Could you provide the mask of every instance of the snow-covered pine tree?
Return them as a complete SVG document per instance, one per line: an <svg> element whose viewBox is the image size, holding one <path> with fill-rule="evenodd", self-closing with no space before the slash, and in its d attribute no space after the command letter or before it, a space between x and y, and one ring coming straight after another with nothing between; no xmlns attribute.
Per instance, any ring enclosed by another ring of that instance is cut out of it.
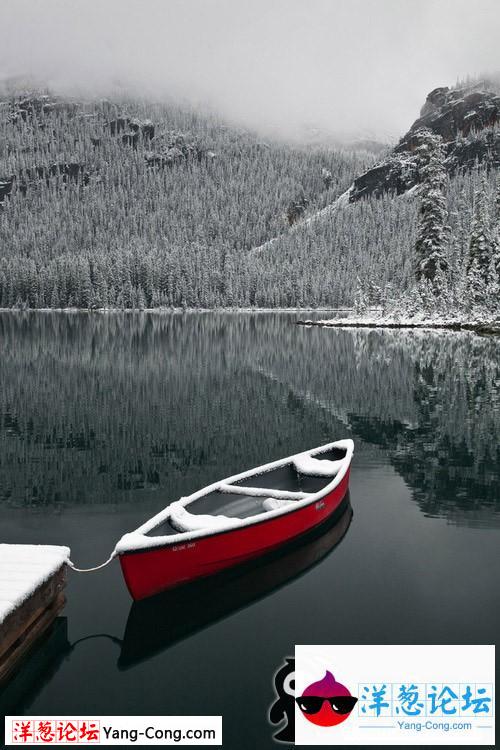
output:
<svg viewBox="0 0 500 750"><path fill-rule="evenodd" d="M469 254L467 264L467 274L476 286L479 276L482 282L479 286L487 285L489 281L491 256L493 252L493 246L491 234L488 201L488 193L486 180L483 180L479 189L475 191L474 197L473 218L472 216L469 246Z"/></svg>
<svg viewBox="0 0 500 750"><path fill-rule="evenodd" d="M363 315L367 312L369 305L369 297L365 286L358 277L357 282L357 287L355 291L354 296L353 304L354 310L357 315Z"/></svg>
<svg viewBox="0 0 500 750"><path fill-rule="evenodd" d="M497 225L500 224L500 174L497 178L496 192L495 201L495 221Z"/></svg>
<svg viewBox="0 0 500 750"><path fill-rule="evenodd" d="M440 280L448 268L447 254L448 238L450 230L446 223L447 219L446 189L447 185L447 178L444 162L444 149L442 137L426 129L422 129L418 132L419 144L417 151L421 181L420 192L421 199L420 208L420 224L416 244L416 280L430 282L436 295L440 293Z"/></svg>
<svg viewBox="0 0 500 750"><path fill-rule="evenodd" d="M497 179L497 186L495 200L495 210L493 226L492 250L493 252L492 261L493 283L500 287L500 175Z"/></svg>

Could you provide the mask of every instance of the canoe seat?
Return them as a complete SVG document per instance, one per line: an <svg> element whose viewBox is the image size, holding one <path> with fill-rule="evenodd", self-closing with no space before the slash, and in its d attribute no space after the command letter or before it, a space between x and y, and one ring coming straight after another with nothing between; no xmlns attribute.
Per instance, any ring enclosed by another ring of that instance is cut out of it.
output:
<svg viewBox="0 0 500 750"><path fill-rule="evenodd" d="M299 474L310 476L322 476L331 477L335 476L343 464L343 460L332 461L323 459L323 460L312 457L308 454L301 454L296 456L293 461L294 467Z"/></svg>
<svg viewBox="0 0 500 750"><path fill-rule="evenodd" d="M178 531L183 532L196 531L201 529L216 528L223 528L227 526L233 526L240 520L236 518L232 518L222 515L206 515L191 514L184 506L172 504L170 516L170 522Z"/></svg>
<svg viewBox="0 0 500 750"><path fill-rule="evenodd" d="M292 505L293 505L297 502L293 500L280 499L274 498L267 498L262 502L263 508L267 511L277 510Z"/></svg>
<svg viewBox="0 0 500 750"><path fill-rule="evenodd" d="M252 486L233 484L227 484L223 482L218 485L219 491L235 494L240 494L244 496L264 497L287 500L298 500L305 499L309 493L303 492L284 490L276 488Z"/></svg>

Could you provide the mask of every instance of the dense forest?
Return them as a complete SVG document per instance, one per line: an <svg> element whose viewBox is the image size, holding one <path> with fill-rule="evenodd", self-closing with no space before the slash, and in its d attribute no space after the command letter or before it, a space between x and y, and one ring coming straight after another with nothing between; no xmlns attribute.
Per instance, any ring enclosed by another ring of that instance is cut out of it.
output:
<svg viewBox="0 0 500 750"><path fill-rule="evenodd" d="M74 102L43 95L4 97L0 107L0 219L0 307L197 307L299 304L300 286L308 282L303 272L300 279L283 267L279 289L271 289L266 278L266 261L251 255L252 248L279 234L305 214L328 206L347 188L355 175L375 159L368 151L352 152L314 146L291 146L265 140L251 133L226 125L213 116L204 116L169 105L132 102ZM324 302L332 302L327 290L314 292Z"/></svg>
<svg viewBox="0 0 500 750"><path fill-rule="evenodd" d="M409 159L421 174L421 184L400 196L390 191L351 203L344 198L355 177L375 164L374 153L314 145L293 145L276 142L220 121L216 116L149 102L73 101L46 94L5 95L0 96L0 308L109 308L324 307L355 306L359 311L376 305L398 313L402 299L406 315L420 308L471 312L472 304L493 313L498 307L500 283L500 188L497 182L496 155L448 175L440 137L425 129L414 134L419 143L410 157L395 152L382 158L383 162ZM496 124L458 136L454 145L487 153L491 143L500 143Z"/></svg>
<svg viewBox="0 0 500 750"><path fill-rule="evenodd" d="M334 209L320 220L304 223L300 228L283 236L269 247L266 256L266 282L279 285L278 257L292 278L300 278L300 268L305 269L304 277L311 283L312 294L306 296L317 304L326 304L329 285L333 302L352 304L362 314L371 306L380 306L387 316L411 315L419 311L470 315L475 307L480 313L500 314L500 185L496 171L478 166L472 170L460 173L447 182L440 194L433 191L432 182L397 198L390 194ZM434 260L437 264L435 275L431 270Z"/></svg>

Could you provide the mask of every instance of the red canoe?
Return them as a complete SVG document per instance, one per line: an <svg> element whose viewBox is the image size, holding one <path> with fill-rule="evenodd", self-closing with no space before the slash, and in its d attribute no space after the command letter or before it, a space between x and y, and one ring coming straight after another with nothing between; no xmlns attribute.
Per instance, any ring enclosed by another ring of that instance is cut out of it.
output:
<svg viewBox="0 0 500 750"><path fill-rule="evenodd" d="M215 483L187 497L174 502L133 532L124 535L116 546L114 554L118 555L127 586L133 598L139 600L181 584L212 575L230 567L246 562L294 539L328 519L337 509L348 490L349 474L354 445L351 439L339 441L262 466Z"/></svg>

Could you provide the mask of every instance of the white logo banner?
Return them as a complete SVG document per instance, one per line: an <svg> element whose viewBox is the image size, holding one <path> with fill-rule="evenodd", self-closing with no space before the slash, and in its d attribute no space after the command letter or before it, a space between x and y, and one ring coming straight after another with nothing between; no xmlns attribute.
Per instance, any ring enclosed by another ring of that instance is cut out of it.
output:
<svg viewBox="0 0 500 750"><path fill-rule="evenodd" d="M222 746L222 716L85 716L6 716L5 721L5 745L10 746L50 745L69 746L116 745L120 746L133 745L213 745Z"/></svg>
<svg viewBox="0 0 500 750"><path fill-rule="evenodd" d="M495 647L491 645L358 645L298 645L295 649L295 744L300 745L468 745L488 745L493 748L495 742Z"/></svg>

